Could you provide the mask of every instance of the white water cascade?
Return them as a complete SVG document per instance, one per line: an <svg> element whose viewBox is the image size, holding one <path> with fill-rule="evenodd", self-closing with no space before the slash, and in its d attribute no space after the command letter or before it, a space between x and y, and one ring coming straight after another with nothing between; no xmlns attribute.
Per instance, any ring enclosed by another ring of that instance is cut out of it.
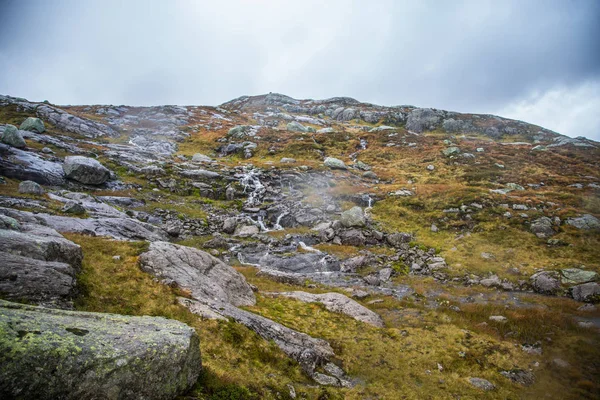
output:
<svg viewBox="0 0 600 400"><path fill-rule="evenodd" d="M248 193L248 197L245 203L245 205L250 207L255 206L260 204L264 195L266 191L266 187L262 183L259 177L259 173L256 169L252 169L248 170L244 169L244 173L240 180L240 184L244 187L244 193Z"/></svg>

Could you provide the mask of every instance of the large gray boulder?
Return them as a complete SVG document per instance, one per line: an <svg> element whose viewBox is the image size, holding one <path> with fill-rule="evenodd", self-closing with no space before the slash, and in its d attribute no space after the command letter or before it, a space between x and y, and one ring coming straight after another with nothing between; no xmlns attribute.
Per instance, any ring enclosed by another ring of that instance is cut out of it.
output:
<svg viewBox="0 0 600 400"><path fill-rule="evenodd" d="M21 180L30 180L40 184L56 186L65 185L65 178L62 166L58 163L45 160L36 154L31 152L20 150L4 144L0 144L0 175Z"/></svg>
<svg viewBox="0 0 600 400"><path fill-rule="evenodd" d="M550 218L544 216L537 219L532 222L530 228L531 232L535 234L539 238L547 238L552 236L557 233L553 230L553 224Z"/></svg>
<svg viewBox="0 0 600 400"><path fill-rule="evenodd" d="M64 173L68 178L84 184L99 185L107 181L110 177L110 171L95 159L81 156L69 156L65 158L63 166Z"/></svg>
<svg viewBox="0 0 600 400"><path fill-rule="evenodd" d="M344 227L363 227L366 225L366 221L363 209L358 206L356 206L344 212L341 214L340 221Z"/></svg>
<svg viewBox="0 0 600 400"><path fill-rule="evenodd" d="M22 181L24 182L20 182L18 189L19 193L27 194L42 195L45 193L45 192L41 185L33 181Z"/></svg>
<svg viewBox="0 0 600 400"><path fill-rule="evenodd" d="M595 282L586 283L572 287L572 294L573 298L577 301L586 302L591 302L595 303L600 301L600 285Z"/></svg>
<svg viewBox="0 0 600 400"><path fill-rule="evenodd" d="M0 139L2 143L18 148L22 148L26 147L26 143L23 137L19 131L15 126L11 125L5 125L3 130L0 134Z"/></svg>
<svg viewBox="0 0 600 400"><path fill-rule="evenodd" d="M535 292L543 294L553 295L558 293L561 289L561 284L558 278L558 274L552 271L541 271L531 276L531 283L533 288Z"/></svg>
<svg viewBox="0 0 600 400"><path fill-rule="evenodd" d="M183 323L158 317L139 317L49 309L12 303L0 300L0 394L0 398L41 399L171 399L191 388L196 381L201 370L199 339L195 331Z"/></svg>
<svg viewBox="0 0 600 400"><path fill-rule="evenodd" d="M324 305L326 309L332 312L345 314L357 320L376 327L384 327L383 321L379 315L355 301L340 293L334 293L314 294L301 291L288 292L268 293L268 295L275 297L286 297L295 299L307 303L319 303Z"/></svg>
<svg viewBox="0 0 600 400"><path fill-rule="evenodd" d="M590 214L585 214L579 217L567 219L566 223L579 229L585 230L600 229L600 220L594 216Z"/></svg>
<svg viewBox="0 0 600 400"><path fill-rule="evenodd" d="M327 157L324 161L325 166L326 166L332 169L337 169L346 170L347 168L346 164L343 161L336 158L331 157Z"/></svg>
<svg viewBox="0 0 600 400"><path fill-rule="evenodd" d="M195 299L209 299L232 304L236 306L245 305L254 305L256 301L252 289L243 276L231 267L220 260L203 251L189 247L163 242L155 242L150 245L149 250L140 256L140 265L142 270L151 274L168 284L173 283L182 288L188 290Z"/></svg>
<svg viewBox="0 0 600 400"><path fill-rule="evenodd" d="M33 117L29 117L20 125L19 130L30 131L39 133L43 133L45 131L45 127L43 122L41 119Z"/></svg>

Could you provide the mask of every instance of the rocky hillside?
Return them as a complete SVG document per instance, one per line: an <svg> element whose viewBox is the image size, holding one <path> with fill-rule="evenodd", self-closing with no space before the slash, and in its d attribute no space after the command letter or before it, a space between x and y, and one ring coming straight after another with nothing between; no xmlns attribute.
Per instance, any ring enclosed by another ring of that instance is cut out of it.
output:
<svg viewBox="0 0 600 400"><path fill-rule="evenodd" d="M595 398L600 394L600 313L594 304L600 300L600 143L580 137L573 139L528 123L491 116L403 106L383 107L343 97L321 100L299 100L272 93L235 99L219 106L60 106L0 95L0 261L0 398L191 398L206 399Z"/></svg>

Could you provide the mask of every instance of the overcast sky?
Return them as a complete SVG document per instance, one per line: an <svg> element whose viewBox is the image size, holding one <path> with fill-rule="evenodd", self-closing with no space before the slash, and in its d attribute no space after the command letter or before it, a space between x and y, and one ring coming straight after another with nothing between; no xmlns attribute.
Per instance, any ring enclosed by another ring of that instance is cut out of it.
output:
<svg viewBox="0 0 600 400"><path fill-rule="evenodd" d="M600 0L399 1L305 0L169 1L147 0L0 0L0 93L61 104L115 104L144 105L177 104L216 105L239 96L278 92L297 98L324 98L342 95L382 105L408 104L467 112L491 113L532 122L571 136L586 136L600 141Z"/></svg>

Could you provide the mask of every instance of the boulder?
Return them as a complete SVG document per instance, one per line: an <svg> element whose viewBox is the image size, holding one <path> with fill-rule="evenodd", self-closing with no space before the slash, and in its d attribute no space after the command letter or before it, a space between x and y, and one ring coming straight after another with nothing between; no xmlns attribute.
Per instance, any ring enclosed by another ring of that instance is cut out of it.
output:
<svg viewBox="0 0 600 400"><path fill-rule="evenodd" d="M189 291L195 299L209 299L232 304L236 306L243 305L255 305L255 299L252 289L243 276L225 263L203 251L188 247L164 242L153 242L147 251L140 256L140 263L141 269L155 276L167 284L175 284L179 287Z"/></svg>
<svg viewBox="0 0 600 400"><path fill-rule="evenodd" d="M585 214L579 217L567 219L566 223L578 229L587 230L600 229L600 220L594 216L590 214Z"/></svg>
<svg viewBox="0 0 600 400"><path fill-rule="evenodd" d="M350 230L344 231L339 234L342 244L352 246L364 246L366 241L365 237L360 230L356 229L352 229Z"/></svg>
<svg viewBox="0 0 600 400"><path fill-rule="evenodd" d="M19 184L19 185L18 189L19 193L27 194L42 195L45 193L44 189L37 183L33 181L24 181Z"/></svg>
<svg viewBox="0 0 600 400"><path fill-rule="evenodd" d="M531 232L535 234L539 238L549 238L557 233L553 230L553 224L550 218L544 216L537 219L532 222L530 228Z"/></svg>
<svg viewBox="0 0 600 400"><path fill-rule="evenodd" d="M45 160L36 154L31 152L20 150L6 145L0 144L0 175L21 180L29 180L46 185L59 186L65 184L65 178L62 166L58 163Z"/></svg>
<svg viewBox="0 0 600 400"><path fill-rule="evenodd" d="M286 297L295 299L307 303L319 303L324 305L326 309L332 312L345 314L357 320L379 328L384 326L383 321L379 315L344 295L339 293L335 293L313 294L301 291L268 293L265 294L275 297Z"/></svg>
<svg viewBox="0 0 600 400"><path fill-rule="evenodd" d="M0 301L0 398L70 399L171 399L185 392L195 384L201 370L199 339L194 329L180 322L157 317L136 317L108 314L55 310Z"/></svg>
<svg viewBox="0 0 600 400"><path fill-rule="evenodd" d="M593 271L588 271L576 268L567 268L560 271L562 277L561 278L562 283L567 284L580 284L594 281L598 280L598 274Z"/></svg>
<svg viewBox="0 0 600 400"><path fill-rule="evenodd" d="M81 156L66 156L63 166L63 169L67 178L77 181L84 184L99 185L107 181L110 177L110 171L95 159Z"/></svg>
<svg viewBox="0 0 600 400"><path fill-rule="evenodd" d="M285 158L285 157L280 159L280 163L296 163L296 159L292 158Z"/></svg>
<svg viewBox="0 0 600 400"><path fill-rule="evenodd" d="M403 244L408 243L412 240L412 236L408 233L398 232L386 235L386 240L389 245L395 247L399 247Z"/></svg>
<svg viewBox="0 0 600 400"><path fill-rule="evenodd" d="M3 131L0 136L0 139L2 143L18 148L22 148L26 147L26 143L22 135L16 127L12 125L5 125Z"/></svg>
<svg viewBox="0 0 600 400"><path fill-rule="evenodd" d="M237 225L237 219L233 217L229 217L231 218L226 218L223 223L222 230L225 233L229 234L233 234Z"/></svg>
<svg viewBox="0 0 600 400"><path fill-rule="evenodd" d="M259 233L261 231L260 230L257 226L253 225L239 225L235 230L234 236L246 237L254 235Z"/></svg>
<svg viewBox="0 0 600 400"><path fill-rule="evenodd" d="M459 155L461 151L458 147L454 146L442 150L442 154L447 157Z"/></svg>
<svg viewBox="0 0 600 400"><path fill-rule="evenodd" d="M21 224L22 231L12 230L0 230L0 253L16 255L43 261L54 261L68 264L77 269L81 266L82 254L80 246L64 238L53 229L39 225ZM24 229L31 229L27 231Z"/></svg>
<svg viewBox="0 0 600 400"><path fill-rule="evenodd" d="M572 294L573 298L577 301L586 302L591 302L591 303L600 301L600 285L595 282L586 283L572 287Z"/></svg>
<svg viewBox="0 0 600 400"><path fill-rule="evenodd" d="M45 131L45 127L43 122L41 119L33 117L29 117L20 125L19 129L22 130L35 132L39 133L43 133Z"/></svg>
<svg viewBox="0 0 600 400"><path fill-rule="evenodd" d="M180 176L181 175L188 178L197 179L209 179L207 180L217 179L221 177L219 173L212 171L200 169L196 169L192 170L184 170L180 172Z"/></svg>
<svg viewBox="0 0 600 400"><path fill-rule="evenodd" d="M485 391L490 391L495 389L495 385L483 378L471 377L470 379L469 377L469 382L475 387L481 389Z"/></svg>
<svg viewBox="0 0 600 400"><path fill-rule="evenodd" d="M343 161L336 158L331 157L327 157L324 161L325 166L330 167L328 168L335 169L346 170L347 168L346 164Z"/></svg>
<svg viewBox="0 0 600 400"><path fill-rule="evenodd" d="M533 288L535 292L543 294L547 294L552 295L558 293L561 289L561 285L556 273L551 271L541 271L531 276L531 283Z"/></svg>
<svg viewBox="0 0 600 400"><path fill-rule="evenodd" d="M366 225L366 221L363 209L358 206L356 206L346 211L341 214L340 221L344 227L363 227Z"/></svg>
<svg viewBox="0 0 600 400"><path fill-rule="evenodd" d="M302 133L308 132L308 128L299 123L295 121L293 121L287 124L287 130L289 131L300 132L304 132Z"/></svg>

